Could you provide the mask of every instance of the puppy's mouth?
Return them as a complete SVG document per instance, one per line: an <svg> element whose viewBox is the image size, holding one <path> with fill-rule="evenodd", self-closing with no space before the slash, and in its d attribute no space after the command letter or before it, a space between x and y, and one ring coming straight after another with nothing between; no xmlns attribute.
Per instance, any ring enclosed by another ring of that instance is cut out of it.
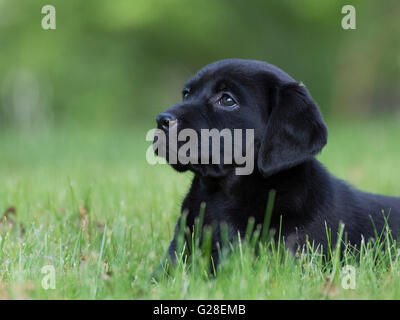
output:
<svg viewBox="0 0 400 320"><path fill-rule="evenodd" d="M153 148L156 155L160 157L165 158L169 164L174 165L187 165L194 164L207 163L207 161L211 161L211 156L202 157L201 151L199 145L190 145L191 142L189 138L184 141L177 141L176 136L178 135L173 132L175 130L178 134L177 128L171 130L166 132L163 130L164 133L159 136L155 135L153 142Z"/></svg>
<svg viewBox="0 0 400 320"><path fill-rule="evenodd" d="M178 171L183 171L190 170L195 172L200 171L204 173L210 172L215 176L220 173L225 175L228 171L234 168L237 174L251 174L254 168L254 150L248 154L248 147L254 147L254 139L250 139L252 144L247 145L247 131L245 141L240 130L239 136L232 134L232 130L224 129L220 130L216 129L204 129L180 128L179 122L170 120L166 122L158 121L158 128L156 131L153 142L153 150L157 156L165 159L172 167Z"/></svg>

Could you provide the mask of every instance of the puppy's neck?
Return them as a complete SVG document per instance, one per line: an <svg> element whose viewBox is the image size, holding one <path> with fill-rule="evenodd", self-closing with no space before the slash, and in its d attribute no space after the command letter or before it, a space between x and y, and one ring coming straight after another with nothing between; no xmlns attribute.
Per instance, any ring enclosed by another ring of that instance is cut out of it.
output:
<svg viewBox="0 0 400 320"><path fill-rule="evenodd" d="M312 186L309 184L320 185L328 180L329 173L324 168L315 158L301 163L296 166L279 172L265 179L257 169L252 174L239 176L232 172L222 177L205 177L200 175L196 175L204 189L209 193L222 192L229 194L237 194L244 193L258 197L267 194L273 189L279 194L287 195L300 192L305 194Z"/></svg>

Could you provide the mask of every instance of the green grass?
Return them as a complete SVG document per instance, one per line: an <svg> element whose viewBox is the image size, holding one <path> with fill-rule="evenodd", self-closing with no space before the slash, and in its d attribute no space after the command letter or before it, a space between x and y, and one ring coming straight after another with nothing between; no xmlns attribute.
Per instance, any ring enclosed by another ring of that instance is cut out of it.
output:
<svg viewBox="0 0 400 320"><path fill-rule="evenodd" d="M245 241L234 247L232 255L221 265L216 279L209 275L205 258L196 253L192 268L183 260L170 277L156 282L150 280L151 273L159 264L172 236L180 205L191 179L191 174L178 174L166 165L150 166L145 162L145 152L149 144L144 139L146 129L133 128L112 130L62 129L46 133L2 132L0 136L0 216L9 208L14 207L17 215L9 214L12 224L2 220L0 227L0 298L67 299L337 299L379 299L400 298L400 275L399 252L392 241L385 242L391 249L383 252L369 244L358 258L348 252L342 259L334 253L330 262L324 264L316 253L296 257L284 252L281 245L263 244L258 256L253 255L254 246ZM399 121L394 119L380 119L371 121L328 123L330 131L329 143L320 158L330 171L360 188L368 191L400 196L400 171L398 167L400 134ZM353 265L356 269L356 288L348 291L342 288L340 270L345 265ZM45 265L54 265L56 272L56 289L45 290L41 284L43 277L41 270Z"/></svg>

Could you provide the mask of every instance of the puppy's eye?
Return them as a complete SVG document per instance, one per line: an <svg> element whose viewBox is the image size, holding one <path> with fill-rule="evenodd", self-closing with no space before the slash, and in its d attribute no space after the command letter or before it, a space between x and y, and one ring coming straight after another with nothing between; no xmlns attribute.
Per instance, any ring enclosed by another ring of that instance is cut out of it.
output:
<svg viewBox="0 0 400 320"><path fill-rule="evenodd" d="M237 104L235 100L228 94L223 94L220 100L219 99L219 104L224 107L228 107L232 108L236 106Z"/></svg>
<svg viewBox="0 0 400 320"><path fill-rule="evenodd" d="M188 99L190 95L190 91L189 90L185 90L182 92L183 100L184 100Z"/></svg>

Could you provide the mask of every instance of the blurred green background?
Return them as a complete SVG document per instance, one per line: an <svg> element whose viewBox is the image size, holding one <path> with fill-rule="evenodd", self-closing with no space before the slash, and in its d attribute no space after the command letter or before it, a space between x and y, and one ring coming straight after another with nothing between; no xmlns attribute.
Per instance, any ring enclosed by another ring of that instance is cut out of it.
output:
<svg viewBox="0 0 400 320"><path fill-rule="evenodd" d="M341 26L342 15L341 8L349 1L293 0L269 1L220 0L119 0L115 1L97 0L45 0L0 0L0 126L27 129L52 128L67 124L82 126L152 126L156 115L181 99L180 91L185 80L203 66L215 60L232 57L264 60L281 67L296 79L305 83L320 106L325 117L352 118L382 114L400 115L400 2L396 0L373 0L353 1L357 15L357 30L343 30ZM41 29L42 7L50 3L56 7L57 30Z"/></svg>

